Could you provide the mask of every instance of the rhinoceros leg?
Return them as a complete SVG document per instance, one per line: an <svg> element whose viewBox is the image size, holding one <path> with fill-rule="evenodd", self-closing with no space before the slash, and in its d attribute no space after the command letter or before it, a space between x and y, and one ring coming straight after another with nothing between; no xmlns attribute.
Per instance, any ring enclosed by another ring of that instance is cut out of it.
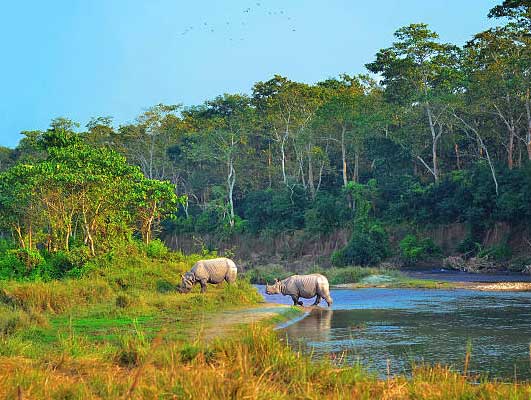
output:
<svg viewBox="0 0 531 400"><path fill-rule="evenodd" d="M319 305L319 304L321 300L321 296L319 295L317 295L315 300L313 304L311 305L315 306Z"/></svg>
<svg viewBox="0 0 531 400"><path fill-rule="evenodd" d="M201 293L205 293L207 288L207 281L205 280L200 280L199 282L201 286Z"/></svg>
<svg viewBox="0 0 531 400"><path fill-rule="evenodd" d="M232 273L228 273L225 278L225 281L229 284L231 284L235 282L236 280L236 274Z"/></svg>
<svg viewBox="0 0 531 400"><path fill-rule="evenodd" d="M302 306L303 304L303 302L301 301L299 301L299 296L295 295L291 295L292 299L294 303L294 305L297 305Z"/></svg>

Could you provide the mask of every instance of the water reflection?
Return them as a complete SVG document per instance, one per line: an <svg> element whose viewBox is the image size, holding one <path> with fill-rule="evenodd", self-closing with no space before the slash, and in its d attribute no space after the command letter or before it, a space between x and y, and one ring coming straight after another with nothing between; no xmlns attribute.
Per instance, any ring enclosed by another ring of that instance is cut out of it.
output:
<svg viewBox="0 0 531 400"><path fill-rule="evenodd" d="M312 341L318 342L327 343L331 340L332 317L334 312L332 310L322 309L316 309L311 311L309 315L296 323L288 326L289 337L292 339L299 340L296 338L301 338L306 342L310 336Z"/></svg>

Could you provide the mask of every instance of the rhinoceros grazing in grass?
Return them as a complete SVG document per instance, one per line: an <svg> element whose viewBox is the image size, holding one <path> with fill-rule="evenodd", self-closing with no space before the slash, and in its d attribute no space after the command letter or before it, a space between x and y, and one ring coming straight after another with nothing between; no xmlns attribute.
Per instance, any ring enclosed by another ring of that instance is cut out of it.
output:
<svg viewBox="0 0 531 400"><path fill-rule="evenodd" d="M333 301L330 295L329 287L329 283L326 277L320 274L310 274L308 275L294 275L282 280L276 279L274 285L266 285L266 294L270 295L275 294L281 294L291 296L295 305L303 305L302 301L299 301L299 298L312 298L316 296L315 302L311 305L319 305L321 298L324 298L330 308L333 302Z"/></svg>
<svg viewBox="0 0 531 400"><path fill-rule="evenodd" d="M237 268L234 262L227 258L215 258L217 259L201 260L196 262L191 270L182 275L182 281L180 291L186 293L190 291L195 283L199 283L201 286L201 293L206 292L207 283L218 284L224 281L231 283L235 283L237 276Z"/></svg>

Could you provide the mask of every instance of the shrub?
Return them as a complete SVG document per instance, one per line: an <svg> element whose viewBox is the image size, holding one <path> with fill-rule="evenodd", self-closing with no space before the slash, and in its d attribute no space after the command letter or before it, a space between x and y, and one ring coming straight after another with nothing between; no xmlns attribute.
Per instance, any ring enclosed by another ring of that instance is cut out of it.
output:
<svg viewBox="0 0 531 400"><path fill-rule="evenodd" d="M146 255L151 258L159 259L163 259L167 257L169 253L169 250L164 243L159 239L155 239L151 241L146 246Z"/></svg>
<svg viewBox="0 0 531 400"><path fill-rule="evenodd" d="M365 266L377 264L390 255L388 236L382 226L377 223L372 223L366 228L359 228L355 229L349 241L345 247L333 253L331 259L333 266L358 265Z"/></svg>
<svg viewBox="0 0 531 400"><path fill-rule="evenodd" d="M414 263L425 259L433 255L440 253L440 251L430 238L426 238L420 239L416 236L412 234L408 234L400 241L399 246L401 250L401 255L406 261L410 263Z"/></svg>
<svg viewBox="0 0 531 400"><path fill-rule="evenodd" d="M0 260L0 279L33 280L49 280L50 276L50 272L47 267L44 259L38 251L30 249L15 249L13 250L9 250L4 254Z"/></svg>

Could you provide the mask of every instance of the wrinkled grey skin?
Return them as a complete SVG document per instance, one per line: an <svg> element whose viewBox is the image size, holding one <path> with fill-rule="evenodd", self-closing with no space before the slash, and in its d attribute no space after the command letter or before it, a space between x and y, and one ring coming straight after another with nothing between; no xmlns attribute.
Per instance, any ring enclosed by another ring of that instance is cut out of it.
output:
<svg viewBox="0 0 531 400"><path fill-rule="evenodd" d="M311 274L309 275L294 275L283 280L276 279L274 285L266 285L266 294L270 295L275 294L281 294L291 296L295 306L296 305L303 305L302 301L299 301L299 298L312 298L316 296L315 302L311 305L317 306L320 302L321 298L325 299L329 307L332 305L333 301L330 295L329 287L329 283L326 277L320 274Z"/></svg>
<svg viewBox="0 0 531 400"><path fill-rule="evenodd" d="M182 279L180 291L187 294L197 282L201 285L201 293L206 292L207 283L218 284L224 281L228 282L229 284L235 282L237 277L237 268L234 262L227 258L215 258L217 259L201 260L195 263L191 270L182 275Z"/></svg>

